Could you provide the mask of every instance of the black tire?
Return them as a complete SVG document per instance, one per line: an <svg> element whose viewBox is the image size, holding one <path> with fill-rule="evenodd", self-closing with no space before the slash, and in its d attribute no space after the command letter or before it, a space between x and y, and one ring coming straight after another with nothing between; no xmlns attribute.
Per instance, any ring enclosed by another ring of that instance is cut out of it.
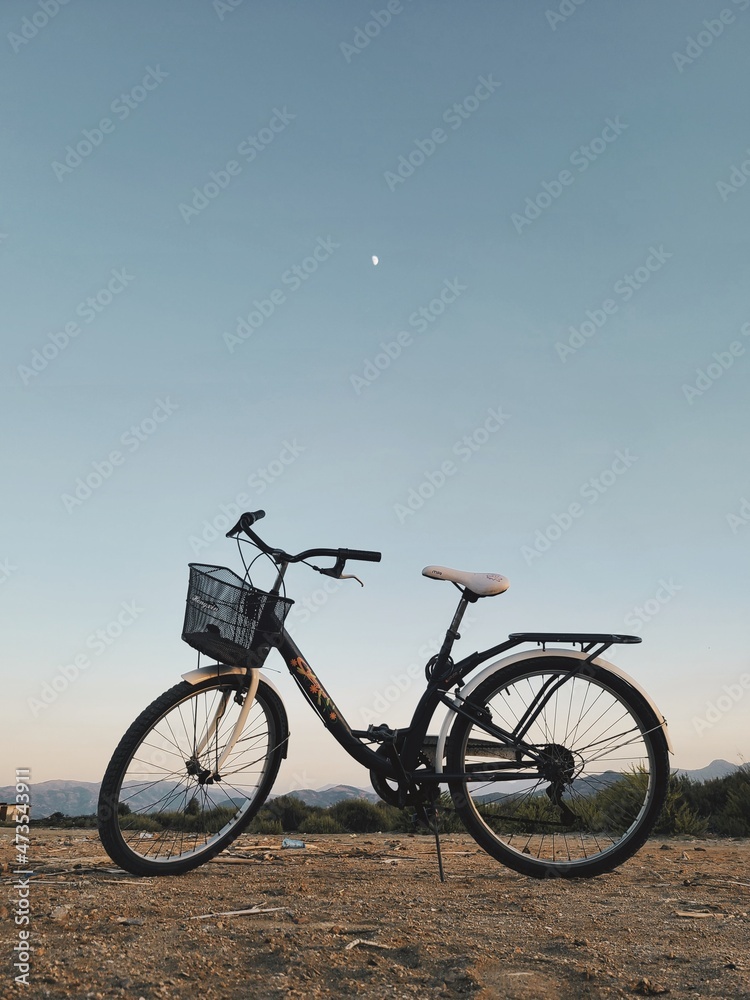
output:
<svg viewBox="0 0 750 1000"><path fill-rule="evenodd" d="M116 748L103 779L98 804L98 832L105 850L116 864L135 875L184 874L214 857L244 830L269 794L287 749L288 728L285 710L278 696L262 677L239 739L221 770L221 781L205 782L235 727L240 705L235 699L239 683L237 676L224 676L193 685L183 681L160 696L134 721ZM213 734L199 754L194 753L223 703L224 707Z"/></svg>
<svg viewBox="0 0 750 1000"><path fill-rule="evenodd" d="M448 773L484 772L499 774L503 765L529 777L523 780L460 780L448 784L454 805L468 831L489 854L518 872L535 877L591 877L610 871L634 854L646 840L659 815L666 796L669 774L668 750L662 724L642 695L623 679L601 667L555 656L535 658L497 670L468 695L469 705L489 710L493 724L511 733L546 679L564 681L536 716L523 741L544 758L534 760L529 752L508 753L501 740L484 730L479 722L458 714L447 743L446 761Z"/></svg>

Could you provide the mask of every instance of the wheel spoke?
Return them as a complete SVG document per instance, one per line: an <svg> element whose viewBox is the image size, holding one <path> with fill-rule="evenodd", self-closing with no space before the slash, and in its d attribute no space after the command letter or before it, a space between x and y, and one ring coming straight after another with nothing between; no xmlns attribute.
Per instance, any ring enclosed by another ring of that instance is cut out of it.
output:
<svg viewBox="0 0 750 1000"><path fill-rule="evenodd" d="M636 850L654 822L665 793L669 769L661 727L640 716L630 703L627 686L607 670L594 665L585 672L572 672L567 663L559 667L518 663L487 678L469 697L478 708L487 708L494 726L513 732L523 729L523 756L515 773L528 771L528 777L457 781L450 785L458 813L482 846L504 862L528 874L594 874L610 869ZM448 770L482 778L482 770L490 771L493 757L492 741L480 722L465 716L455 720L449 743Z"/></svg>
<svg viewBox="0 0 750 1000"><path fill-rule="evenodd" d="M104 779L100 799L100 835L107 850L119 864L138 874L161 870L187 870L212 856L239 833L265 799L279 766L283 750L282 730L261 686L219 776L216 767L235 729L242 705L231 696L235 689L220 678L195 690L185 683L164 695L142 714L143 728L134 736L126 735L114 755Z"/></svg>

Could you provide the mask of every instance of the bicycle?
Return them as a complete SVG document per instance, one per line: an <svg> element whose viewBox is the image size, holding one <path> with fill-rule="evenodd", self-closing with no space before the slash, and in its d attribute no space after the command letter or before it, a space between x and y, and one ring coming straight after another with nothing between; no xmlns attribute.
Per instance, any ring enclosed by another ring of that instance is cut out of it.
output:
<svg viewBox="0 0 750 1000"><path fill-rule="evenodd" d="M610 645L641 642L637 636L591 633L511 633L507 640L454 662L451 653L467 605L508 590L506 577L431 566L422 571L424 576L451 582L462 594L438 654L425 665L426 686L407 728L393 729L385 724L352 730L283 624L293 602L281 592L288 566L298 563L337 579L358 579L344 572L348 561L381 561L379 551L316 548L293 554L266 544L252 528L265 512L244 513L226 537L236 539L246 573L242 578L222 567L191 564L183 638L199 651L198 666L146 708L128 729L113 754L102 783L98 807L99 835L108 854L119 866L137 875L181 874L212 859L246 829L269 795L288 747L289 729L282 698L261 670L272 648L278 651L303 694L334 739L369 771L373 787L386 803L411 809L435 834L440 877L444 879L437 819L443 801L451 802L466 829L487 853L516 871L535 877L591 877L613 870L642 847L658 817L666 795L671 747L665 718L638 683L600 656ZM241 543L251 544L272 561L276 578L270 592L252 586ZM492 662L469 681L467 675L491 658L529 642L537 645ZM448 710L438 736L426 734L432 718L441 705ZM331 556L335 564L324 569L308 561ZM216 664L200 667L200 653L214 657ZM574 649L548 648L550 643L572 645Z"/></svg>

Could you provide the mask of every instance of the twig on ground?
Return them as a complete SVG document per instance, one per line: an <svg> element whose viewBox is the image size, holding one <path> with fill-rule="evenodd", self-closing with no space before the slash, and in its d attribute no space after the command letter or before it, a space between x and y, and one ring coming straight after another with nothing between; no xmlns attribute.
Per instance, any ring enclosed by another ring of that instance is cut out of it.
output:
<svg viewBox="0 0 750 1000"><path fill-rule="evenodd" d="M378 942L366 939L356 938L346 945L344 950L350 950L358 946L363 946L381 949L388 950L389 946Z"/></svg>
<svg viewBox="0 0 750 1000"><path fill-rule="evenodd" d="M216 912L205 914L192 916L188 919L205 919L225 916L248 915L268 913L280 911L284 910L288 912L286 907L262 908L256 905L250 908L240 910Z"/></svg>

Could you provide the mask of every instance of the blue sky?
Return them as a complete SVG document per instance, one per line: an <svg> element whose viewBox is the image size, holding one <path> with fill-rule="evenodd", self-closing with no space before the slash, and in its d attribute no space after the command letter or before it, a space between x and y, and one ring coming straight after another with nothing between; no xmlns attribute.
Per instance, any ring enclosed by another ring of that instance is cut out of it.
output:
<svg viewBox="0 0 750 1000"><path fill-rule="evenodd" d="M750 28L750 3L476 2L164 2L35 4L10 1L1 10L4 173L0 249L3 284L3 511L0 529L0 607L9 626L4 656L12 710L6 767L32 766L33 778L99 779L118 737L137 713L195 662L180 634L189 560L237 565L236 551L221 537L222 509L265 507L264 536L291 550L318 545L381 549L384 561L360 569L366 588L350 583L324 595L320 578L300 568L289 576L295 636L353 726L445 630L456 592L419 576L428 562L505 573L513 582L508 594L479 603L461 646L466 653L526 628L637 632L645 641L611 656L651 692L669 719L679 767L747 756L747 564L750 512L747 464L750 170L746 55ZM270 674L284 694L294 735L278 788L368 779L323 732L286 675ZM54 703L33 711L34 698L80 654L88 664ZM418 696L418 681L391 704L382 721L404 725Z"/></svg>

